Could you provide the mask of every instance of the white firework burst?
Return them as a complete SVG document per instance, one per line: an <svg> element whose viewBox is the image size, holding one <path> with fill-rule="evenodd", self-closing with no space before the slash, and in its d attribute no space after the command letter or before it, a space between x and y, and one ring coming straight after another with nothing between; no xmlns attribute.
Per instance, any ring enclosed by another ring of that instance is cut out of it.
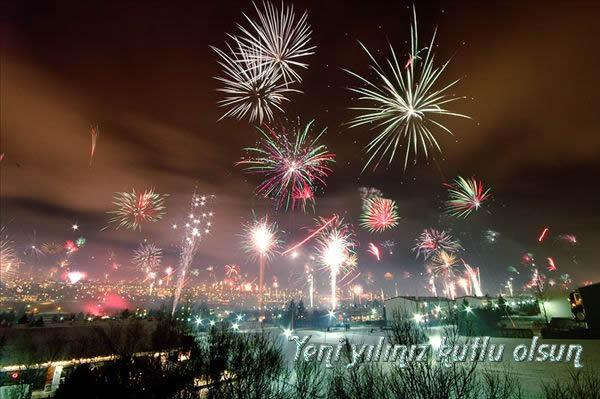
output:
<svg viewBox="0 0 600 399"><path fill-rule="evenodd" d="M448 104L464 97L452 97L447 91L460 80L455 80L445 86L437 87L439 79L447 68L449 60L439 66L434 66L434 51L435 32L428 47L419 49L418 44L416 10L413 9L414 18L411 28L411 49L406 63L400 62L391 44L390 47L391 57L386 59L387 71L378 63L366 47L359 43L371 61L370 69L376 74L376 80L370 80L350 70L345 71L360 80L362 86L349 89L359 95L358 100L368 104L364 106L350 108L361 113L349 122L350 127L368 125L381 131L365 147L370 156L362 170L366 169L377 157L375 168L384 157L388 157L388 163L392 162L399 147L406 146L404 166L405 170L411 151L416 162L420 147L427 159L431 149L442 152L435 134L437 129L452 134L449 128L433 118L439 116L454 116L468 118L468 116L452 112L444 108ZM418 55L423 51L423 56Z"/></svg>
<svg viewBox="0 0 600 399"><path fill-rule="evenodd" d="M280 78L276 71L270 68L265 64L258 61L259 53L258 49L242 45L238 39L233 47L227 42L227 52L215 47L211 47L220 57L219 63L223 68L224 77L215 77L225 85L217 90L226 94L225 98L219 101L219 105L228 109L219 120L228 117L242 119L248 115L250 123L256 121L260 124L265 120L272 121L275 111L283 112L281 106L284 101L289 101L287 95L292 92L299 92L299 90L289 88Z"/></svg>
<svg viewBox="0 0 600 399"><path fill-rule="evenodd" d="M292 4L286 7L282 2L281 9L269 2L263 2L263 10L254 4L255 9L259 20L254 20L247 15L243 14L250 25L249 29L238 24L241 33L238 38L243 48L252 50L247 54L252 60L263 67L272 69L283 78L284 83L301 82L301 77L294 68L307 68L308 64L299 60L314 53L315 46L310 45L312 31L308 21L308 15L306 11L297 19Z"/></svg>

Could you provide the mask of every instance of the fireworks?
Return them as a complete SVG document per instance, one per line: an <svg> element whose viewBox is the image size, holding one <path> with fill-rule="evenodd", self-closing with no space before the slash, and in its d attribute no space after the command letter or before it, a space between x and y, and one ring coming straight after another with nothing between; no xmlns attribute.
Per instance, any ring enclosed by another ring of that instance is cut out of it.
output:
<svg viewBox="0 0 600 399"><path fill-rule="evenodd" d="M156 270L159 268L162 261L162 250L153 244L151 243L141 243L138 249L134 251L132 261L142 272L144 276L144 281L151 280L155 279L150 277L153 275L156 276Z"/></svg>
<svg viewBox="0 0 600 399"><path fill-rule="evenodd" d="M240 268L238 265L232 264L227 264L229 265L225 265L225 273L227 277L234 278L239 276L240 274Z"/></svg>
<svg viewBox="0 0 600 399"><path fill-rule="evenodd" d="M41 249L46 255L55 255L60 253L63 249L63 247L59 244L55 242L49 242L42 244Z"/></svg>
<svg viewBox="0 0 600 399"><path fill-rule="evenodd" d="M417 257L423 255L424 259L427 259L438 251L442 250L451 253L456 252L462 249L462 247L459 241L453 239L449 232L445 231L439 231L435 229L425 229L416 241L416 244L412 251L417 252Z"/></svg>
<svg viewBox="0 0 600 399"><path fill-rule="evenodd" d="M14 247L14 243L6 233L4 225L0 229L0 283L5 284L12 283L17 276L19 267L21 263L17 255Z"/></svg>
<svg viewBox="0 0 600 399"><path fill-rule="evenodd" d="M557 267L553 258L551 257L547 257L548 264L546 268L549 271L556 271L557 269Z"/></svg>
<svg viewBox="0 0 600 399"><path fill-rule="evenodd" d="M344 223L342 219L338 218L336 223L331 225L326 229L321 232L317 240L317 250L319 254L319 261L330 271L331 299L331 310L335 310L337 306L337 295L336 290L337 276L342 272L347 260L348 256L353 253L354 243L351 232L348 226Z"/></svg>
<svg viewBox="0 0 600 399"><path fill-rule="evenodd" d="M79 249L79 248L74 241L70 240L67 240L64 245L64 248L67 254L69 255L78 251Z"/></svg>
<svg viewBox="0 0 600 399"><path fill-rule="evenodd" d="M465 179L460 176L455 181L453 185L450 185L448 190L449 198L446 202L446 210L449 215L456 217L466 217L474 210L478 210L483 202L490 197L490 189L484 189L481 181L477 181L475 178Z"/></svg>
<svg viewBox="0 0 600 399"><path fill-rule="evenodd" d="M411 152L416 161L420 147L427 159L430 148L442 152L434 133L437 129L452 134L450 129L434 118L438 116L453 116L469 118L467 116L449 111L445 108L446 104L456 101L461 97L451 97L447 91L459 81L457 80L438 88L438 81L448 65L448 61L439 66L434 66L434 34L428 47L419 50L418 45L416 10L413 10L414 18L411 27L411 50L407 64L403 66L390 44L391 57L385 61L389 68L388 74L364 45L360 44L372 63L369 68L374 71L378 81L372 81L354 72L346 70L349 74L359 79L363 86L349 89L359 95L358 100L367 103L363 106L350 108L362 112L349 123L350 128L369 124L373 129L382 129L366 147L366 151L371 154L363 169L367 168L372 161L378 157L376 166L385 157L389 157L388 163L392 162L399 147L405 146L405 154L404 167L406 168ZM417 55L425 50L424 59Z"/></svg>
<svg viewBox="0 0 600 399"><path fill-rule="evenodd" d="M380 251L378 247L374 244L373 243L369 243L368 248L368 252L375 256L375 258L378 260L376 261L380 261Z"/></svg>
<svg viewBox="0 0 600 399"><path fill-rule="evenodd" d="M234 38L236 45L233 47L227 43L228 52L212 47L220 58L219 64L223 69L224 77L215 78L223 83L223 87L216 90L225 93L225 98L217 103L222 107L227 107L228 109L219 120L228 117L242 119L248 115L250 123L256 121L260 124L265 120L272 121L275 110L283 112L281 106L284 101L289 101L287 95L293 92L301 92L296 89L289 88L285 82L280 81L280 77L275 71L260 61L261 53L258 48L245 46L238 39Z"/></svg>
<svg viewBox="0 0 600 399"><path fill-rule="evenodd" d="M458 258L454 255L443 250L440 250L434 254L427 267L428 272L432 278L431 283L435 288L435 279L437 278L441 279L444 286L444 293L452 299L455 297L455 285L453 280L456 276L455 271L455 267L458 262Z"/></svg>
<svg viewBox="0 0 600 399"><path fill-rule="evenodd" d="M397 204L392 200L378 197L376 198L372 198L365 200L365 203L363 213L361 217L361 226L367 229L371 232L380 232L397 226L399 218L397 212Z"/></svg>
<svg viewBox="0 0 600 399"><path fill-rule="evenodd" d="M393 253L393 249L395 246L395 242L391 240L386 240L380 243L380 245L381 247L386 249L388 251L389 255L392 255Z"/></svg>
<svg viewBox="0 0 600 399"><path fill-rule="evenodd" d="M483 233L483 237L487 242L491 244L495 243L500 236L500 233L496 231L492 230L485 230Z"/></svg>
<svg viewBox="0 0 600 399"><path fill-rule="evenodd" d="M311 29L307 22L308 16L305 11L297 21L293 6L284 7L281 3L281 9L277 9L274 5L268 2L263 2L264 10L260 10L255 3L255 9L258 16L258 22L254 21L245 14L244 15L250 25L249 29L238 24L241 34L237 37L243 48L257 51L251 51L251 61L256 63L266 70L271 70L277 75L282 77L284 82L289 83L296 81L301 82L301 77L293 68L307 68L309 65L298 60L314 53L315 47L309 45L311 33Z"/></svg>
<svg viewBox="0 0 600 399"><path fill-rule="evenodd" d="M172 316L175 312L184 286L186 282L187 272L192 261L204 236L210 234L212 227L212 222L214 214L210 207L215 197L214 195L207 196L198 194L194 191L192 198L189 212L184 223L184 234L180 248L180 255L178 271L172 309Z"/></svg>
<svg viewBox="0 0 600 399"><path fill-rule="evenodd" d="M67 273L66 277L71 284L75 284L80 281L86 278L87 274L83 272L79 271L72 271L68 273Z"/></svg>
<svg viewBox="0 0 600 399"><path fill-rule="evenodd" d="M314 205L314 192L325 185L325 179L331 172L330 166L334 161L335 154L329 153L326 146L318 143L319 138L326 132L325 128L312 139L310 135L314 120L302 126L298 120L298 126L293 126L290 133L284 127L278 132L267 126L265 130L257 128L262 136L257 147L245 149L249 152L249 157L240 161L237 165L244 165L246 171L263 175L265 179L257 188L257 194L275 200L278 208L294 208L299 203L304 211L307 203Z"/></svg>
<svg viewBox="0 0 600 399"><path fill-rule="evenodd" d="M165 214L165 200L168 194L163 194L155 193L153 189L147 190L142 193L136 193L135 188L131 193L127 192L118 192L114 194L113 203L116 209L107 213L114 215L108 222L115 224L117 229L122 227L134 230L141 229L142 223L154 223L161 219Z"/></svg>
<svg viewBox="0 0 600 399"><path fill-rule="evenodd" d="M538 238L538 242L543 242L546 238L549 232L549 228L547 227L545 227L540 234Z"/></svg>
<svg viewBox="0 0 600 399"><path fill-rule="evenodd" d="M80 237L75 240L75 243L78 248L82 248L86 243L87 241L85 237Z"/></svg>
<svg viewBox="0 0 600 399"><path fill-rule="evenodd" d="M570 244L571 245L577 245L578 241L576 236L572 234L563 234L559 236L560 239Z"/></svg>
<svg viewBox="0 0 600 399"><path fill-rule="evenodd" d="M268 216L266 216L260 219L255 219L252 223L245 225L244 244L244 249L249 253L259 257L270 258L281 242L277 237L277 224L269 222Z"/></svg>
<svg viewBox="0 0 600 399"><path fill-rule="evenodd" d="M92 165L92 161L95 154L96 147L99 134L99 127L96 125L92 125L89 130L91 137L91 141L89 165L91 166Z"/></svg>
<svg viewBox="0 0 600 399"><path fill-rule="evenodd" d="M304 239L281 253L281 255L285 255L290 252L294 251L319 234L323 230L337 219L338 215L334 215L328 220L321 219L321 224L318 228L313 231Z"/></svg>

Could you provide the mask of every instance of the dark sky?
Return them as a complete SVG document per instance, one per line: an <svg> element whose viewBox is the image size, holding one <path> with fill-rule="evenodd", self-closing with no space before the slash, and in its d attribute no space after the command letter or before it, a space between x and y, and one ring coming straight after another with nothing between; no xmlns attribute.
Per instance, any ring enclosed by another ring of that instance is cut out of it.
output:
<svg viewBox="0 0 600 399"><path fill-rule="evenodd" d="M223 110L216 106L219 69L210 45L221 46L244 12L253 12L251 2L216 1L160 2L57 2L15 1L2 3L1 112L1 218L22 251L32 242L63 241L74 237L69 228L76 221L90 242L73 262L93 276L103 275L107 250L114 250L126 266L131 252L144 237L174 252L179 239L168 227L184 214L194 186L217 195L215 228L198 255L195 265L238 263L253 274L255 267L240 251L240 225L255 212L275 214L288 242L298 239L314 217L344 210L347 220L356 223L360 211L359 186L375 186L398 202L402 221L394 231L373 237L359 230L361 271L373 271L380 282L385 271L396 273L401 289L407 292L422 284L398 279L402 271L421 272L423 267L410 250L418 233L426 227L450 228L466 247L465 260L481 268L485 291L494 292L509 275L505 267L518 264L521 253L532 252L539 258L555 256L561 272L572 274L577 281L600 279L597 252L600 245L600 133L596 98L600 88L598 48L600 5L592 1L485 2L481 1L416 2L422 45L438 26L438 61L453 57L445 79L462 78L454 92L468 97L452 109L472 116L473 120L447 120L456 137L439 136L445 155L435 164L422 161L404 171L401 159L386 168L360 173L365 160L362 149L373 133L363 128L349 130L342 125L353 116L346 108L353 105L347 86L357 83L340 68L367 73L367 60L356 42L361 39L379 58L386 54L388 40L404 58L408 50L410 1L295 1L296 10L308 9L316 51L303 74L302 90L285 107L287 117L315 118L319 127L329 127L324 141L337 155L337 163L313 215L276 213L269 202L252 195L256 181L234 166L244 147L256 142L257 133L246 121L218 120ZM166 219L139 232L104 230L113 192L150 188L170 195ZM441 184L458 175L478 177L493 188L493 202L463 222L439 216L445 191ZM394 239L396 253L377 264L365 251L368 243ZM99 123L101 130L93 166L88 167L89 124ZM289 273L302 265L276 257L270 269L285 282ZM491 228L503 234L496 246L485 245L480 232ZM581 244L571 249L554 239L561 233L576 234ZM535 241L542 226L550 226L552 236L541 246ZM49 268L48 259L38 259L36 267ZM125 266L121 276L132 276L133 270Z"/></svg>

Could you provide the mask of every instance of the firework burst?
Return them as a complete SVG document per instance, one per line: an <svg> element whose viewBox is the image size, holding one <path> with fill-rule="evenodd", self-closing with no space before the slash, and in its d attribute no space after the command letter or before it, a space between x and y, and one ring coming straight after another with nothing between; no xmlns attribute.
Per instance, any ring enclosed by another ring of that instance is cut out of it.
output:
<svg viewBox="0 0 600 399"><path fill-rule="evenodd" d="M371 61L370 69L374 71L378 81L372 81L347 69L346 72L359 79L363 86L349 89L359 95L358 100L365 102L366 106L350 108L360 112L349 124L350 128L369 124L374 129L381 129L372 141L365 147L370 156L363 169L364 170L377 158L375 168L384 157L389 157L388 163L392 162L399 147L406 146L404 168L406 169L411 152L416 162L420 147L427 158L431 149L441 152L440 146L434 133L439 130L451 134L451 130L435 119L439 116L452 116L468 118L464 115L452 112L446 109L446 105L461 98L449 96L448 90L456 84L458 80L438 87L438 81L447 68L449 61L434 67L435 32L428 47L419 50L417 30L416 10L412 10L414 16L411 28L411 48L408 62L404 66L390 44L391 57L386 60L389 73L378 63L366 47L359 43ZM423 57L418 55L424 51Z"/></svg>
<svg viewBox="0 0 600 399"><path fill-rule="evenodd" d="M287 96L293 92L300 92L299 90L290 88L286 83L281 81L276 71L260 61L261 53L258 48L244 46L238 39L234 38L235 45L226 44L227 51L212 47L220 59L219 63L223 70L224 76L215 78L224 84L217 90L225 94L225 98L218 102L219 106L229 108L219 120L228 117L242 119L248 116L250 122L256 121L261 125L263 120L270 121L274 118L274 111L283 112L282 103L289 100Z"/></svg>
<svg viewBox="0 0 600 399"><path fill-rule="evenodd" d="M156 277L156 272L160 266L162 261L162 249L151 243L141 243L138 249L135 250L133 254L132 261L140 270L144 276L144 281L153 280L152 276Z"/></svg>
<svg viewBox="0 0 600 399"><path fill-rule="evenodd" d="M237 38L241 44L242 48L250 50L250 60L266 70L270 70L282 77L284 82L291 83L296 81L301 82L301 77L294 68L301 68L306 69L309 65L299 60L314 53L315 46L310 46L311 28L307 21L308 17L306 11L297 19L292 5L285 7L282 2L280 10L269 2L263 2L263 11L254 3L258 18L256 22L244 13L244 16L250 25L249 29L238 24L241 33Z"/></svg>
<svg viewBox="0 0 600 399"><path fill-rule="evenodd" d="M251 223L244 225L244 238L243 247L246 252L256 257L270 258L279 246L280 245L280 241L277 236L277 224L268 220L270 219L266 216L259 219L254 219Z"/></svg>
<svg viewBox="0 0 600 399"><path fill-rule="evenodd" d="M454 240L449 232L443 230L439 231L435 229L425 229L416 241L416 245L412 250L417 253L417 257L423 255L424 259L428 259L431 256L442 250L449 253L453 253L462 249L462 246L458 240Z"/></svg>
<svg viewBox="0 0 600 399"><path fill-rule="evenodd" d="M55 255L61 253L63 249L63 246L55 242L48 242L43 244L42 243L41 250L47 255Z"/></svg>
<svg viewBox="0 0 600 399"><path fill-rule="evenodd" d="M366 199L363 213L361 217L361 226L372 232L380 232L397 226L399 218L397 211L397 204L392 200L379 197L375 198Z"/></svg>
<svg viewBox="0 0 600 399"><path fill-rule="evenodd" d="M329 270L330 275L331 297L331 309L334 310L337 306L337 281L338 275L345 272L344 268L348 265L347 259L354 253L354 244L353 235L348 225L343 222L343 219L337 218L335 223L329 226L321 232L317 240L317 251L319 255L319 260L324 267ZM322 222L326 222L323 218Z"/></svg>
<svg viewBox="0 0 600 399"><path fill-rule="evenodd" d="M113 203L116 209L108 212L110 214L114 216L110 218L109 222L115 225L117 229L122 228L127 228L133 230L141 230L142 223L154 223L161 219L165 214L165 200L168 194L163 194L155 193L153 189L147 190L142 193L136 193L135 188L131 193L127 192L118 192L114 194Z"/></svg>
<svg viewBox="0 0 600 399"><path fill-rule="evenodd" d="M334 161L335 155L329 152L326 146L317 142L325 132L325 128L312 139L310 135L314 120L303 126L298 121L298 125L293 127L289 133L284 127L278 132L268 127L264 130L257 127L262 136L257 147L247 149L249 156L236 164L245 166L245 171L260 174L266 179L257 187L257 194L275 200L278 208L294 209L298 203L304 211L307 203L314 205L314 192L322 188L325 184L325 179L331 172L330 166Z"/></svg>
<svg viewBox="0 0 600 399"><path fill-rule="evenodd" d="M233 264L224 265L226 277L235 278L239 277L240 273L240 267L237 265Z"/></svg>
<svg viewBox="0 0 600 399"><path fill-rule="evenodd" d="M19 268L21 264L19 257L18 257L14 247L14 243L10 238L6 232L6 229L3 225L0 229L0 282L3 284L11 284L17 276Z"/></svg>
<svg viewBox="0 0 600 399"><path fill-rule="evenodd" d="M448 192L449 198L446 202L446 211L448 215L456 217L467 217L471 212L479 209L484 201L490 197L490 189L484 189L482 182L475 179L476 178L464 179L463 177L459 176L452 185L449 185Z"/></svg>

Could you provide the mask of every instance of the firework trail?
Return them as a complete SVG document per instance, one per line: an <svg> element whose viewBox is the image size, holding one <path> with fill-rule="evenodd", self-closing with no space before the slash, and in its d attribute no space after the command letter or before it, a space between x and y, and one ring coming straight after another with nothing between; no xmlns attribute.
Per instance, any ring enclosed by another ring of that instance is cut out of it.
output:
<svg viewBox="0 0 600 399"><path fill-rule="evenodd" d="M184 234L180 248L180 258L179 263L172 309L172 315L174 315L178 305L181 294L186 281L187 272L194 257L204 236L209 235L212 228L213 212L211 207L215 197L214 195L207 196L198 194L194 191L192 198L188 215L184 224Z"/></svg>
<svg viewBox="0 0 600 399"><path fill-rule="evenodd" d="M312 232L304 239L281 253L282 256L297 249L316 236L323 230L329 226L332 223L337 220L338 216L334 214L332 217L326 220L322 219L320 221L320 226Z"/></svg>
<svg viewBox="0 0 600 399"><path fill-rule="evenodd" d="M578 241L576 236L572 234L563 234L559 236L559 240L560 239L568 243L573 246L578 244Z"/></svg>
<svg viewBox="0 0 600 399"><path fill-rule="evenodd" d="M159 221L165 214L165 200L168 194L161 194L155 193L153 189L146 190L142 193L136 193L135 188L131 193L127 192L118 192L113 195L113 204L116 209L107 213L114 216L108 221L116 226L116 230L122 227L134 230L141 230L142 223L153 223Z"/></svg>
<svg viewBox="0 0 600 399"><path fill-rule="evenodd" d="M438 116L452 116L468 118L467 116L449 111L445 108L446 104L459 100L461 97L452 97L447 91L459 81L456 80L444 86L437 87L439 81L450 61L436 67L434 63L435 32L428 47L420 50L418 43L416 12L413 8L413 22L411 26L411 51L409 60L404 69L392 46L390 45L391 58L385 60L390 73L387 73L364 45L359 43L371 61L370 69L376 74L377 81L373 81L349 70L345 71L359 79L363 86L349 89L359 95L358 100L366 103L365 106L350 108L362 112L349 123L350 127L368 125L381 130L367 146L366 151L371 154L363 169L367 168L376 157L378 158L375 168L384 157L389 157L388 163L392 162L399 147L406 146L404 166L406 170L411 151L416 161L420 147L427 159L430 149L442 152L434 133L436 129L452 134L451 130L434 118ZM424 59L420 59L416 54L425 49Z"/></svg>
<svg viewBox="0 0 600 399"><path fill-rule="evenodd" d="M540 234L538 238L538 242L540 242L540 243L544 241L548 235L549 231L549 228L547 227L545 227Z"/></svg>
<svg viewBox="0 0 600 399"><path fill-rule="evenodd" d="M16 278L17 278L21 262L14 248L14 243L7 234L5 226L0 226L0 283L5 285L14 283Z"/></svg>
<svg viewBox="0 0 600 399"><path fill-rule="evenodd" d="M133 252L132 262L139 268L143 275L143 282L149 281L149 291L152 292L156 281L157 273L162 261L162 250L153 244L151 243L141 243L138 249Z"/></svg>
<svg viewBox="0 0 600 399"><path fill-rule="evenodd" d="M241 120L247 116L250 122L257 122L262 125L263 120L269 121L273 119L275 110L283 112L281 106L284 101L289 101L288 94L295 92L301 93L300 90L289 88L285 82L281 81L276 71L260 61L260 49L243 45L238 38L234 38L235 46L226 43L227 52L215 47L211 47L220 58L219 64L223 69L224 77L216 77L216 79L223 83L223 87L216 89L225 94L225 98L218 102L219 106L229 108L218 120L228 117L233 117Z"/></svg>
<svg viewBox="0 0 600 399"><path fill-rule="evenodd" d="M89 165L91 166L92 165L92 161L95 154L96 147L99 134L99 127L96 125L92 125L89 130L91 137L91 141Z"/></svg>
<svg viewBox="0 0 600 399"><path fill-rule="evenodd" d="M334 224L330 225L318 235L316 248L319 255L319 259L323 266L329 270L330 275L331 297L331 310L335 310L337 306L337 289L336 285L338 275L343 272L344 266L347 266L346 260L353 252L354 246L353 235L348 225L343 222L343 219L338 218Z"/></svg>
<svg viewBox="0 0 600 399"><path fill-rule="evenodd" d="M380 261L380 251L378 247L374 244L373 243L369 243L368 246L368 252L375 256L375 258L378 260L376 261Z"/></svg>
<svg viewBox="0 0 600 399"><path fill-rule="evenodd" d="M459 217L467 217L471 212L479 209L484 201L490 197L490 189L484 189L482 183L474 178L466 179L460 176L459 176L451 186L450 184L448 190L449 198L446 202L446 211L450 216Z"/></svg>
<svg viewBox="0 0 600 399"><path fill-rule="evenodd" d="M548 264L546 268L549 271L556 271L557 269L557 267L553 258L551 257L547 257Z"/></svg>
<svg viewBox="0 0 600 399"><path fill-rule="evenodd" d="M396 203L392 200L379 197L380 198L372 198L365 200L361 217L361 226L371 232L380 232L394 227L398 225L399 216L398 216Z"/></svg>
<svg viewBox="0 0 600 399"><path fill-rule="evenodd" d="M471 294L474 293L475 296L479 297L483 296L481 285L480 273L479 268L475 269L469 265L463 260L464 265L470 286Z"/></svg>
<svg viewBox="0 0 600 399"><path fill-rule="evenodd" d="M308 16L306 11L297 20L292 6L284 7L282 2L280 10L269 2L263 2L263 10L254 4L258 17L258 21L254 21L248 15L243 14L250 25L250 29L238 24L241 33L237 38L244 49L250 50L250 63L257 64L265 70L269 70L281 77L286 84L300 82L301 78L294 68L307 68L308 64L298 60L313 54L316 47L309 45L312 31L307 21Z"/></svg>
<svg viewBox="0 0 600 399"><path fill-rule="evenodd" d="M291 128L289 132L283 127L278 132L267 126L265 130L257 128L262 136L257 147L247 149L249 156L236 164L245 166L246 171L263 175L265 179L257 188L257 195L276 200L277 208L294 209L298 202L304 211L308 202L314 207L314 192L325 186L325 179L332 171L330 166L334 161L335 155L327 150L326 146L317 142L325 132L325 128L313 138L309 137L314 121L313 119L303 126L298 121L298 125Z"/></svg>
<svg viewBox="0 0 600 399"><path fill-rule="evenodd" d="M449 253L457 252L463 248L458 240L454 240L449 232L443 230L439 231L435 229L425 229L421 235L417 238L415 246L412 251L417 253L417 259L421 254L426 261L431 256L442 250Z"/></svg>

